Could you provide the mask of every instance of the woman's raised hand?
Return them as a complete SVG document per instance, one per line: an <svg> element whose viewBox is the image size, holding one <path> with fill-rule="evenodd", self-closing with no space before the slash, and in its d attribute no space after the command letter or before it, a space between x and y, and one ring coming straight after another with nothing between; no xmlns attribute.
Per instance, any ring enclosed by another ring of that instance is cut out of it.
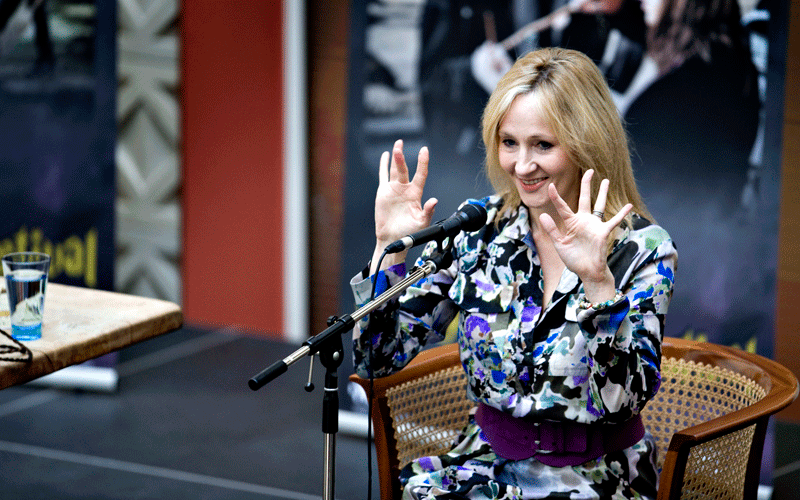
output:
<svg viewBox="0 0 800 500"><path fill-rule="evenodd" d="M556 187L551 184L548 193L557 213L561 220L558 225L548 213L540 215L539 220L543 229L548 233L560 258L566 267L579 276L583 283L587 299L594 302L609 300L615 295L614 279L607 264L607 241L611 233L632 209L632 204L627 204L607 222L603 218L609 186L608 178L601 182L594 208L591 207L591 182L594 171L589 169L582 177L578 207L575 213L558 193Z"/></svg>
<svg viewBox="0 0 800 500"><path fill-rule="evenodd" d="M431 198L422 205L422 195L428 172L429 153L426 147L421 148L418 155L416 170L412 179L404 157L402 140L397 140L394 145L392 152L385 152L381 155L379 170L379 184L376 195L375 210L376 250L372 260L374 265L385 247L400 238L430 225L437 199ZM405 259L405 251L393 257L387 256L384 268Z"/></svg>

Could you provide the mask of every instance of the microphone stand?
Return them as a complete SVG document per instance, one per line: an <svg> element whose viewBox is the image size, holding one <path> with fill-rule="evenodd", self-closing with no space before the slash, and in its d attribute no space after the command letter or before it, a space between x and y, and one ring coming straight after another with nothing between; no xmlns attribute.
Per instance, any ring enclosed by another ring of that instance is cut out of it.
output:
<svg viewBox="0 0 800 500"><path fill-rule="evenodd" d="M452 254L448 251L442 251L439 241L439 250L421 265L412 269L407 277L351 314L340 317L333 316L328 319L328 328L303 343L302 347L283 359L274 363L250 379L247 384L254 392L287 371L289 366L295 363L307 355L313 356L318 353L320 361L326 369L323 401L322 430L325 436L323 487L323 500L334 500L335 468L335 435L338 430L338 412L339 408L337 371L343 360L343 352L342 335L352 330L357 322L423 278L439 270L449 267L452 262ZM309 382L305 389L310 392L314 388L309 375Z"/></svg>

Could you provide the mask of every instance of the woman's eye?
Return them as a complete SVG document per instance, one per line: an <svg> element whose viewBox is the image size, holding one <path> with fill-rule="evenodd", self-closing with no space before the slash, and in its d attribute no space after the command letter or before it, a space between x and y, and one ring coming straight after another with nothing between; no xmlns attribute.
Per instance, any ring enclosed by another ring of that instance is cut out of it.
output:
<svg viewBox="0 0 800 500"><path fill-rule="evenodd" d="M553 144L549 142L545 141L541 141L537 144L540 149L547 150L553 147Z"/></svg>
<svg viewBox="0 0 800 500"><path fill-rule="evenodd" d="M503 139L501 142L503 146L508 147L512 147L516 145L515 141L511 139Z"/></svg>

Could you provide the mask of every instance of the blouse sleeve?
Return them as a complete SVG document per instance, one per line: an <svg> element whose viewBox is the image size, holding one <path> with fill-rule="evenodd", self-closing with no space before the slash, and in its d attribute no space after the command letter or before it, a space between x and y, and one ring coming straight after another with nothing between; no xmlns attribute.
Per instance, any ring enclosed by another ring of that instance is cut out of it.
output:
<svg viewBox="0 0 800 500"><path fill-rule="evenodd" d="M375 378L388 375L404 367L425 345L443 340L448 326L457 314L457 307L448 297L448 292L453 281L457 266L455 261L449 268L430 275L410 287L398 298L391 299L380 308L358 322L353 331L353 360L355 371L361 377L368 377L370 365ZM356 302L359 307L371 299L372 281L376 280L376 296L402 280L406 276L405 264L399 264L366 278L366 270L351 280L351 284ZM424 250L416 264L421 264L437 249L436 243L432 242Z"/></svg>
<svg viewBox="0 0 800 500"><path fill-rule="evenodd" d="M677 263L677 252L672 241L664 230L657 226L649 226L612 253L611 259L626 262L630 265L615 266L609 261L623 297L614 304L579 309L577 320L587 339L589 374L589 398L586 409L597 417L615 421L625 420L638 413L657 391L660 385L661 346L666 313L673 290L675 270Z"/></svg>

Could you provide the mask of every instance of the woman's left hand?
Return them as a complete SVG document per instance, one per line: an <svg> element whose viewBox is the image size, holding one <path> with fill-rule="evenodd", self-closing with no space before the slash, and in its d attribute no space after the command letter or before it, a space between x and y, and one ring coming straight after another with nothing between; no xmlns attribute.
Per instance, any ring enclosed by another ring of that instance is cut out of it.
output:
<svg viewBox="0 0 800 500"><path fill-rule="evenodd" d="M608 179L602 179L593 211L591 207L591 181L595 171L589 169L582 177L577 212L573 212L567 203L562 199L554 185L550 184L548 194L562 222L558 225L548 213L540 215L539 220L543 229L548 233L562 262L582 280L587 299L594 302L609 300L615 295L614 279L607 264L607 241L611 233L632 209L632 204L627 204L607 222L603 218L609 186Z"/></svg>

